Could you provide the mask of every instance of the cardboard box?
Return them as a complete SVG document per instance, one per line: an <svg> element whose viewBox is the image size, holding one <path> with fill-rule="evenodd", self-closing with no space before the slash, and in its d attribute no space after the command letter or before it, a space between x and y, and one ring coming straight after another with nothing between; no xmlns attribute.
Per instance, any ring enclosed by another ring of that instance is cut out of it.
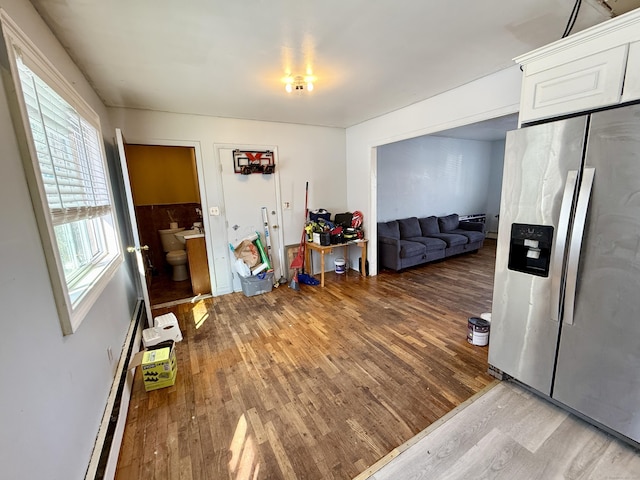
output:
<svg viewBox="0 0 640 480"><path fill-rule="evenodd" d="M141 352L138 352L132 359L130 363L130 368L141 367L143 381L146 392L174 385L177 373L177 363L175 353L175 342L169 341L161 343Z"/></svg>

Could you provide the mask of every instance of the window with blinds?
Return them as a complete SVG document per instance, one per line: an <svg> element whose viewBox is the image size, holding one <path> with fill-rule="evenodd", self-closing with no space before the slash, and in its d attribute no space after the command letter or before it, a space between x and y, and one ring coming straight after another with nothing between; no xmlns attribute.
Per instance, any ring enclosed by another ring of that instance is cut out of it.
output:
<svg viewBox="0 0 640 480"><path fill-rule="evenodd" d="M55 225L63 224L73 220L102 215L110 211L110 202L107 178L102 159L100 141L97 129L84 119L59 95L25 66L19 58L17 62L24 98L28 111L28 115L48 204Z"/></svg>
<svg viewBox="0 0 640 480"><path fill-rule="evenodd" d="M13 46L12 70L24 129L27 138L31 169L27 170L34 207L43 206L42 216L36 213L64 334L74 333L122 261L122 255L119 243L98 117L65 80L18 30L2 18L5 37Z"/></svg>

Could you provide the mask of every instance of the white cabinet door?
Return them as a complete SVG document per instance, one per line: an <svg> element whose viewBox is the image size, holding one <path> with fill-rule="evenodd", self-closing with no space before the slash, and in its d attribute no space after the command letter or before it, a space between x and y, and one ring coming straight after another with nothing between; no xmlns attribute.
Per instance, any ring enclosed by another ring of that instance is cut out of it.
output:
<svg viewBox="0 0 640 480"><path fill-rule="evenodd" d="M620 103L628 45L621 45L616 47L566 63L541 70L536 68L536 73L524 75L520 116L521 123L573 113Z"/></svg>
<svg viewBox="0 0 640 480"><path fill-rule="evenodd" d="M640 99L640 41L630 44L627 65L622 101L625 102Z"/></svg>

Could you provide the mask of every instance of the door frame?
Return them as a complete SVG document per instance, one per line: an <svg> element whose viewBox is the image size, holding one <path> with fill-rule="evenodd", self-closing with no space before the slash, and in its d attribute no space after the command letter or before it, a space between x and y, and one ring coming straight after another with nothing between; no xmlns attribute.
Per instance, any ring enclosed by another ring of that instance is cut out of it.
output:
<svg viewBox="0 0 640 480"><path fill-rule="evenodd" d="M224 231L228 241L228 219L226 215L226 206L224 203L224 184L222 176L222 164L220 156L220 150L225 149L236 149L252 151L270 150L274 152L276 168L273 174L276 204L276 218L278 223L277 236L279 244L279 250L275 252L278 256L278 262L280 265L280 275L284 277L284 264L286 260L284 256L284 243L283 220L280 175L279 176L280 160L278 147L274 145L230 143L214 143L214 160L217 171L220 172L220 177L221 199L223 206L221 214L223 217L225 227ZM228 279L233 291L233 271L231 254L228 257ZM270 225L270 236L275 236L271 225Z"/></svg>
<svg viewBox="0 0 640 480"><path fill-rule="evenodd" d="M211 288L211 294L215 297L217 289L216 277L214 268L212 244L212 238L208 237L212 234L211 226L209 222L208 207L206 203L206 192L204 178L203 174L204 166L200 142L191 140L141 139L127 137L127 143L140 145L151 146L185 147L194 149L196 165L196 170L200 199L200 203L203 213L202 218L205 237L205 243ZM124 182L129 181L128 176Z"/></svg>

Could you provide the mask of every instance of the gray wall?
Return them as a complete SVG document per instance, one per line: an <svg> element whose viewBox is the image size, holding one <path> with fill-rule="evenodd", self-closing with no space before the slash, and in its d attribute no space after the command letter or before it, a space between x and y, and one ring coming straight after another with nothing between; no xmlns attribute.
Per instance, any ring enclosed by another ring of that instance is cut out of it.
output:
<svg viewBox="0 0 640 480"><path fill-rule="evenodd" d="M452 213L465 214L486 213L489 205L493 205L494 199L489 201L490 186L492 182L493 151L492 142L429 136L423 136L378 147L377 158L377 222L413 216L444 215Z"/></svg>
<svg viewBox="0 0 640 480"><path fill-rule="evenodd" d="M124 263L74 335L62 336L42 247L38 232L12 122L8 110L4 84L0 83L0 156L2 167L0 178L0 221L4 227L0 236L0 298L1 310L0 361L2 368L2 394L0 398L0 477L8 479L78 479L84 477L106 402L120 352L131 318L137 295L129 263ZM0 5L16 22L101 116L104 136L111 139L113 135L105 109L84 78L75 67L60 44L54 39L31 5L25 0L0 0ZM115 359L110 363L107 354L107 347L113 348ZM127 231L120 215L122 233L126 237ZM120 183L115 176L112 182L116 187ZM112 156L109 167L113 169L115 160ZM120 200L120 193L114 192Z"/></svg>
<svg viewBox="0 0 640 480"><path fill-rule="evenodd" d="M488 192L487 197L486 211L487 215L487 232L490 234L496 234L498 230L498 220L497 216L500 210L500 205L502 181L504 161L505 144L505 140L491 142L491 161Z"/></svg>

